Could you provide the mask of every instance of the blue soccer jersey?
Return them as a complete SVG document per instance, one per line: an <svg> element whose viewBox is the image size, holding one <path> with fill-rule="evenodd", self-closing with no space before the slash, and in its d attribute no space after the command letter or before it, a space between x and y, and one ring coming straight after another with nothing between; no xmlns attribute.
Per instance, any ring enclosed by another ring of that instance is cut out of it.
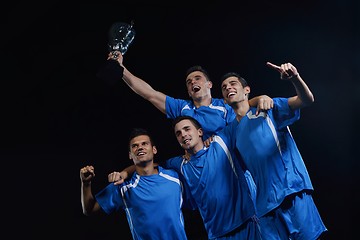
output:
<svg viewBox="0 0 360 240"><path fill-rule="evenodd" d="M189 189L202 217L205 228L208 234L209 239L225 235L236 229L248 220L255 214L255 210L245 178L244 174L239 165L238 160L234 159L228 148L228 139L224 136L215 136L213 141L209 147L203 149L192 156L189 161L185 161L181 156L172 158L166 161L166 167L176 169L184 179L184 186Z"/></svg>
<svg viewBox="0 0 360 240"><path fill-rule="evenodd" d="M208 106L203 106L196 108L191 100L176 99L168 96L166 98L166 112L167 118L174 119L180 116L190 116L194 118L201 124L204 134L203 139L206 140L207 139L224 128L226 125L234 120L236 115L233 110L229 105L225 103L223 99L219 99L213 98L211 104Z"/></svg>
<svg viewBox="0 0 360 240"><path fill-rule="evenodd" d="M96 195L96 200L104 211L109 214L120 209L125 210L129 226L134 239L156 239L160 240L187 239L184 227L183 216L181 209L182 203L182 186L178 176L177 172L169 169L164 169L160 166L158 166L159 173L147 176L141 176L134 173L131 179L126 181L122 184L117 186L111 183Z"/></svg>
<svg viewBox="0 0 360 240"><path fill-rule="evenodd" d="M256 205L258 216L261 217L273 209L279 206L286 196L306 189L313 190L312 184L304 162L288 127L300 118L300 110L291 110L288 104L288 98L274 98L274 108L266 112L262 112L257 116L255 116L256 108L251 108L246 115L239 121L233 121L226 130L231 136L233 147L235 144L246 166L253 176L257 189Z"/></svg>

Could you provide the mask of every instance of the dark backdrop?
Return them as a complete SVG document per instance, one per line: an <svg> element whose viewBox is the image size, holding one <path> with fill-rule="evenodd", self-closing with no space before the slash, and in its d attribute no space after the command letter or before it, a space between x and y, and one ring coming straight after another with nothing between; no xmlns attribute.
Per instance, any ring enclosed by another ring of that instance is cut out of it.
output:
<svg viewBox="0 0 360 240"><path fill-rule="evenodd" d="M329 231L324 239L350 239L357 230L359 207L355 194L359 193L359 158L357 153L359 129L354 121L359 118L360 90L359 78L360 56L360 6L357 0L247 1L184 1L166 3L134 1L119 1L100 4L63 4L59 1L40 4L13 4L2 10L1 33L1 129L2 197L5 223L11 234L41 239L56 237L84 237L88 239L131 239L124 212L105 217L86 218L81 211L79 168L92 163L96 169L96 179L92 186L95 192L107 184L107 174L131 164L127 152L128 135L132 127L144 127L153 132L159 151L156 159L163 159L181 153L166 117L146 101L131 91L121 80L111 83L98 78L96 73L107 61L107 32L113 21L135 22L136 38L123 59L129 70L147 81L156 89L176 98L187 98L184 81L186 68L198 64L207 68L214 83L213 97L221 97L218 78L227 71L237 71L248 80L252 88L252 96L266 94L272 97L295 95L292 85L281 81L278 74L265 66L266 60L278 64L290 62L295 65L315 95L315 103L310 107L302 110L301 120L292 126L291 130L306 163L315 188L314 199ZM185 212L189 239L205 239L201 222L196 214Z"/></svg>

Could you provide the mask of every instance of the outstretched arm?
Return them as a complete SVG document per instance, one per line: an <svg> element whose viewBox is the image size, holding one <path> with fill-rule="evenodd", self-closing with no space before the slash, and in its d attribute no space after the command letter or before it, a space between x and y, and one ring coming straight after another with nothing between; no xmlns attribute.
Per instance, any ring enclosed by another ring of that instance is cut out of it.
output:
<svg viewBox="0 0 360 240"><path fill-rule="evenodd" d="M123 58L122 54L118 51L115 51L108 54L108 60L114 60L118 62L120 66L124 67L123 75L123 79L124 81L134 92L150 102L163 113L165 113L165 106L166 96L165 94L154 89L146 82L138 77L137 77L130 72L123 64Z"/></svg>
<svg viewBox="0 0 360 240"><path fill-rule="evenodd" d="M289 98L288 103L291 109L295 109L302 108L311 104L314 102L314 97L308 86L300 76L295 66L294 66L290 63L281 64L281 66L278 66L269 62L267 62L267 66L268 66L280 72L280 78L283 79L287 80L292 82L292 83L295 88L297 95Z"/></svg>
<svg viewBox="0 0 360 240"><path fill-rule="evenodd" d="M81 189L81 201L82 205L83 213L88 216L93 214L97 212L101 209L94 197L91 190L91 181L94 177L95 176L94 167L92 166L87 166L80 169Z"/></svg>

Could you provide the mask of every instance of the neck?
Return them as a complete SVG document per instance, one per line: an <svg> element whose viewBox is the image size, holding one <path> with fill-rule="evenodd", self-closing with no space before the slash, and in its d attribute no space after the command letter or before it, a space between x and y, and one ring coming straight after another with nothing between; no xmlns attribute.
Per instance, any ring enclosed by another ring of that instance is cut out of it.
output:
<svg viewBox="0 0 360 240"><path fill-rule="evenodd" d="M153 161L150 162L137 164L135 167L136 167L136 171L140 176L144 176L156 174L158 173L158 169L156 168L155 167Z"/></svg>
<svg viewBox="0 0 360 240"><path fill-rule="evenodd" d="M190 155L194 155L198 152L204 148L204 145L202 141L200 141L199 144L197 144L193 147L192 148L187 150L187 151Z"/></svg>
<svg viewBox="0 0 360 240"><path fill-rule="evenodd" d="M236 119L239 121L244 117L249 110L250 109L250 105L249 105L248 101L242 101L232 104L231 106L236 114Z"/></svg>
<svg viewBox="0 0 360 240"><path fill-rule="evenodd" d="M196 108L200 107L201 106L209 106L211 104L212 100L212 99L211 95L205 95L207 96L203 96L198 98L193 99L193 102Z"/></svg>

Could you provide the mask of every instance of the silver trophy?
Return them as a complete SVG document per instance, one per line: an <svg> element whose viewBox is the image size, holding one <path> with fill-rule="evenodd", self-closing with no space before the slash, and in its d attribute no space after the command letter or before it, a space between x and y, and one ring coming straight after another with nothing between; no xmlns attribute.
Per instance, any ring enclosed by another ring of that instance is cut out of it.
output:
<svg viewBox="0 0 360 240"><path fill-rule="evenodd" d="M133 27L134 23L132 20L131 24L129 24L122 22L117 22L113 23L109 30L108 35L108 48L109 52L120 51L122 55L124 55L133 41L135 36L135 31Z"/></svg>

